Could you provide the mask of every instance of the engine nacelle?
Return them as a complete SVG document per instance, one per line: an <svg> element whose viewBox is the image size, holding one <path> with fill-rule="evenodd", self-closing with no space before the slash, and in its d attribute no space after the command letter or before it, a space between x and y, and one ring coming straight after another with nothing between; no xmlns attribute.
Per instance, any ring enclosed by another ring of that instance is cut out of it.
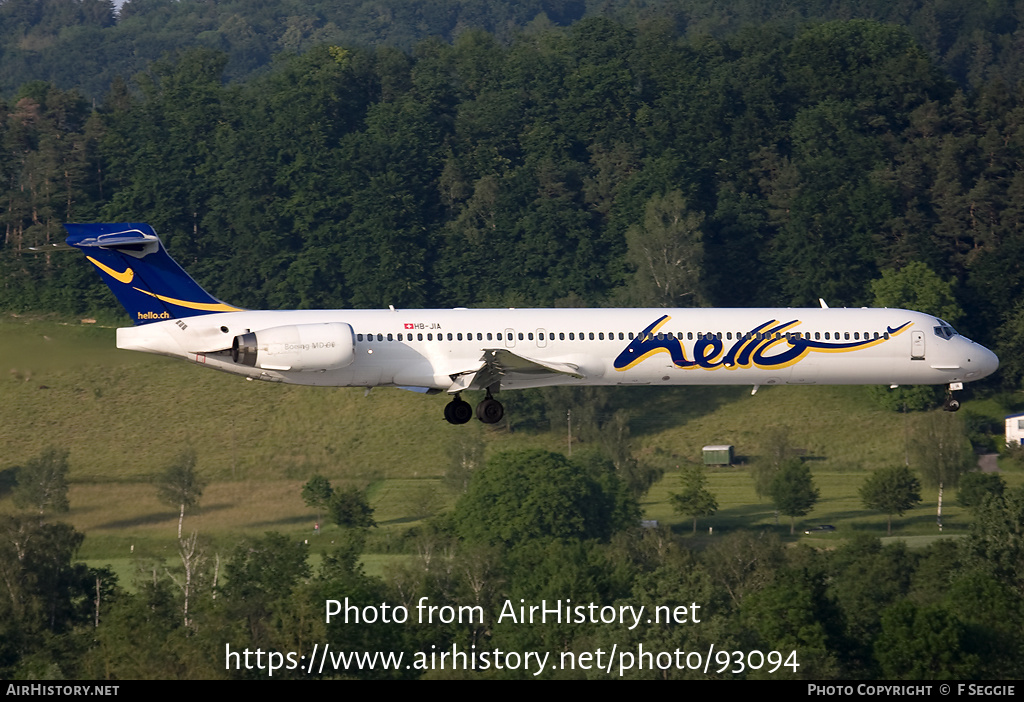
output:
<svg viewBox="0 0 1024 702"><path fill-rule="evenodd" d="M236 336L232 344L232 359L237 363L269 370L290 371L322 371L342 368L351 364L355 357L355 342L353 328L347 323L317 323L284 326L261 330Z"/></svg>

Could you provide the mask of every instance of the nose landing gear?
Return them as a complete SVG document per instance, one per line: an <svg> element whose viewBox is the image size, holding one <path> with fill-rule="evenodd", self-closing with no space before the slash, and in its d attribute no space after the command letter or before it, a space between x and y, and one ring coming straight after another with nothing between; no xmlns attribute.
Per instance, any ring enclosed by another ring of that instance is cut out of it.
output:
<svg viewBox="0 0 1024 702"><path fill-rule="evenodd" d="M960 408L960 402L951 395L954 390L961 390L964 385L960 382L955 383L951 383L947 389L947 393L945 401L943 405L943 410L949 412L957 412Z"/></svg>

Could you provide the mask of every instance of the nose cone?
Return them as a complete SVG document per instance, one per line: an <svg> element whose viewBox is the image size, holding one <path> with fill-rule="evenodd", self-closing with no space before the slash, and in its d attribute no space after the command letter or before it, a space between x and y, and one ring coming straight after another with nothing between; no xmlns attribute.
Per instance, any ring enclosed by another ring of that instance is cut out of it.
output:
<svg viewBox="0 0 1024 702"><path fill-rule="evenodd" d="M998 369L999 363L998 357L990 350L978 344L974 344L974 348L971 351L970 362L969 366L971 371L969 374L971 380L976 380L992 374Z"/></svg>

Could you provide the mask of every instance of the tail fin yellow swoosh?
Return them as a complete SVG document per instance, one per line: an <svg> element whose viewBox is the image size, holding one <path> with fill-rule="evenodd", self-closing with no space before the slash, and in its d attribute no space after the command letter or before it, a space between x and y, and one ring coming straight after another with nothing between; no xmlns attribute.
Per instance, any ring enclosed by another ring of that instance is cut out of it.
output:
<svg viewBox="0 0 1024 702"><path fill-rule="evenodd" d="M85 256L89 261L102 271L119 282L126 284L131 283L134 278L134 270L130 267L126 267L125 272L119 272L105 265L91 256Z"/></svg>

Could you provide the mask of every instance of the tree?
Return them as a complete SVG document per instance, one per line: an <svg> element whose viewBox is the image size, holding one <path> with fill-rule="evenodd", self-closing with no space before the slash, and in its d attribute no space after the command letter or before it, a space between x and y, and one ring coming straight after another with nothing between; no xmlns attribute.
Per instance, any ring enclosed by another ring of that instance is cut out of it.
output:
<svg viewBox="0 0 1024 702"><path fill-rule="evenodd" d="M636 269L632 285L634 297L638 303L669 307L700 304L704 300L701 281L704 257L702 226L704 219L703 213L690 211L685 197L677 189L662 195L655 195L648 202L645 209L643 224L630 227L626 235L628 247L627 258Z"/></svg>
<svg viewBox="0 0 1024 702"><path fill-rule="evenodd" d="M894 467L878 469L867 479L860 489L861 500L866 508L886 513L888 518L887 534L891 536L891 521L893 513L899 516L921 501L920 492L920 483L907 466L894 466Z"/></svg>
<svg viewBox="0 0 1024 702"><path fill-rule="evenodd" d="M965 473L960 479L958 489L958 502L963 506L969 508L980 506L986 497L990 495L1001 498L1006 488L1006 483L1000 475L993 473L984 473L977 471Z"/></svg>
<svg viewBox="0 0 1024 702"><path fill-rule="evenodd" d="M322 520L321 514L323 510L327 509L334 492L329 480L325 477L319 474L312 477L303 487L301 495L306 505L317 510L317 524Z"/></svg>
<svg viewBox="0 0 1024 702"><path fill-rule="evenodd" d="M374 511L363 492L355 487L350 489L334 491L328 503L327 507L333 521L340 526L355 528L366 528L376 526L372 516Z"/></svg>
<svg viewBox="0 0 1024 702"><path fill-rule="evenodd" d="M16 469L16 486L12 494L16 507L32 509L37 512L41 521L47 511L63 513L69 511L67 475L69 469L68 460L69 450L50 447L37 456Z"/></svg>
<svg viewBox="0 0 1024 702"><path fill-rule="evenodd" d="M918 606L907 599L894 604L883 613L881 620L881 631L874 645L875 656L881 666L883 676L888 679L925 680L963 679L971 676L978 664L977 656L970 652L965 627L942 606Z"/></svg>
<svg viewBox="0 0 1024 702"><path fill-rule="evenodd" d="M775 506L781 513L791 517L791 536L795 531L795 517L807 514L817 502L820 493L814 486L812 476L808 467L797 457L783 462L770 487L770 493Z"/></svg>
<svg viewBox="0 0 1024 702"><path fill-rule="evenodd" d="M179 507L178 539L181 539L183 518L186 510L196 507L206 483L198 475L196 471L197 456L194 449L187 449L181 453L171 465L159 475L156 482L157 486L158 499L162 502L171 506Z"/></svg>
<svg viewBox="0 0 1024 702"><path fill-rule="evenodd" d="M681 493L674 493L669 496L675 512L693 517L693 534L696 534L697 518L704 516L711 516L717 511L718 505L714 495L706 488L707 478L703 467L699 465L694 465L686 468L683 475L684 489Z"/></svg>
<svg viewBox="0 0 1024 702"><path fill-rule="evenodd" d="M950 282L944 281L922 261L912 261L899 270L883 269L881 278L872 281L871 288L874 295L874 307L904 308L935 315L955 325L965 314L956 299Z"/></svg>
<svg viewBox="0 0 1024 702"><path fill-rule="evenodd" d="M771 485L780 468L787 460L796 458L796 450L790 443L790 428L783 426L779 426L770 431L763 441L764 454L752 462L750 470L754 483L755 493L762 498L771 496Z"/></svg>
<svg viewBox="0 0 1024 702"><path fill-rule="evenodd" d="M469 540L514 545L533 539L551 537L559 539L607 539L616 531L636 523L639 514L635 501L607 465L599 463L582 465L560 454L541 450L527 450L501 453L488 460L484 468L474 474L467 492L457 502L453 518L458 533Z"/></svg>
<svg viewBox="0 0 1024 702"><path fill-rule="evenodd" d="M994 577L1012 587L1020 594L1024 595L1024 500L1024 488L1007 489L1001 496L986 496L974 510L973 519L966 545L969 565L974 569L991 573Z"/></svg>
<svg viewBox="0 0 1024 702"><path fill-rule="evenodd" d="M283 610L298 583L310 576L311 572L307 559L309 547L277 532L268 532L262 537L247 537L240 542L226 564L226 583L223 589L227 609L232 617L245 623L247 630L247 640L257 645L264 644L269 633L281 624L273 614Z"/></svg>
<svg viewBox="0 0 1024 702"><path fill-rule="evenodd" d="M958 413L936 411L920 417L910 443L910 463L922 477L922 482L928 487L933 488L944 487L949 488L956 487L962 474L969 470L974 459L974 455L965 432L963 416Z"/></svg>

